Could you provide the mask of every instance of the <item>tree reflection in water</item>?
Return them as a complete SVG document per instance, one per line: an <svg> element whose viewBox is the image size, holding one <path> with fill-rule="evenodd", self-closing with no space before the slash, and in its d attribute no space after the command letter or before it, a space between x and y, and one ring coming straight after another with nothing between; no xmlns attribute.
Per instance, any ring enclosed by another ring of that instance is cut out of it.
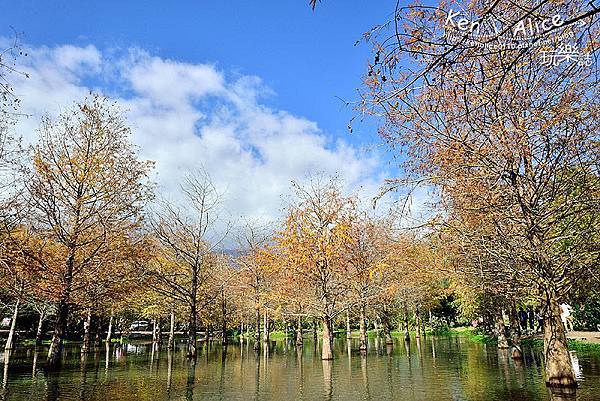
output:
<svg viewBox="0 0 600 401"><path fill-rule="evenodd" d="M77 346L66 346L62 369L57 372L39 372L39 358L48 350L43 348L16 351L11 355L2 355L2 364L0 401L103 401L114 398L123 401L248 399L274 401L339 399L345 401L357 399L370 400L426 400L439 401L453 399L480 401L513 399L537 401L558 400L593 401L600 390L600 354L578 354L580 369L586 376L576 393L549 391L545 386L539 351L524 346L524 360L516 361L493 346L462 340L429 336L418 341L396 340L393 347L381 341L377 347L373 337L367 353L358 352L358 342L341 338L334 343L335 360L322 362L319 345L307 341L302 348L279 341L270 341L256 353L248 342L232 342L225 348L218 343L202 345L202 352L195 361L185 357L185 345L180 344L173 350L153 349L151 344L110 345L102 350L82 354Z"/></svg>

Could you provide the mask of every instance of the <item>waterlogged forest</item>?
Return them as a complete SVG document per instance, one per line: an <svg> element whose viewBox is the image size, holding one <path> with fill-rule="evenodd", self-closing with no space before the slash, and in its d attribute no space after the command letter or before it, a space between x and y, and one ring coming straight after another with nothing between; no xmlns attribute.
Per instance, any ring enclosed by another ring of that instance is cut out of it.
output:
<svg viewBox="0 0 600 401"><path fill-rule="evenodd" d="M475 22L490 19L510 27L532 19L557 21L542 37L511 37L519 46L507 46L501 29L478 35L448 6L391 4L391 18L366 33L363 41L372 51L356 103L348 103L360 117L375 120L382 144L393 157L395 176L379 179L377 196L366 197L337 174L326 174L316 168L283 187L276 220L231 214L228 190L199 159L196 167L170 175L168 195L155 180L160 161L146 160L135 140L139 129L128 122L127 105L97 90L39 119L32 142L19 133L23 96L12 83L30 76L18 63L28 51L16 38L0 55L0 338L4 345L0 400L313 399L509 400L600 399L600 150L598 132L597 9L584 1L498 2L472 1L464 5ZM565 31L589 57L578 63L547 62L549 41L558 46L565 37L552 34ZM424 191L430 196L415 214L415 195ZM323 5L313 0L309 4L317 15Z"/></svg>

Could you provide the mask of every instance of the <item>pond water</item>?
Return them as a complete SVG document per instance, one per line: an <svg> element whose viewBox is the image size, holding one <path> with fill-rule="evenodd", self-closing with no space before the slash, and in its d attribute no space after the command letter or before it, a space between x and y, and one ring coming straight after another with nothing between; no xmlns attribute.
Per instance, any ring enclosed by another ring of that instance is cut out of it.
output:
<svg viewBox="0 0 600 401"><path fill-rule="evenodd" d="M77 345L65 348L65 362L59 373L45 373L43 367L46 349L19 349L12 354L0 377L0 401L77 400L137 401L142 400L341 400L427 400L572 400L585 401L600 400L600 355L596 353L580 353L573 356L578 369L579 387L575 394L551 393L544 385L542 355L538 350L524 348L524 361L515 363L506 351L499 351L495 346L476 343L461 337L428 337L406 345L402 339L396 339L393 346L386 346L382 340L370 338L368 354L364 357L357 351L358 343L352 339L348 353L348 342L342 338L334 342L334 361L322 361L314 343L307 341L301 350L284 341L272 341L267 352L255 353L247 342L236 342L225 348L216 343L204 344L195 364L185 358L185 348L182 342L173 353L166 350L154 351L151 344L135 343L100 348L83 358Z"/></svg>

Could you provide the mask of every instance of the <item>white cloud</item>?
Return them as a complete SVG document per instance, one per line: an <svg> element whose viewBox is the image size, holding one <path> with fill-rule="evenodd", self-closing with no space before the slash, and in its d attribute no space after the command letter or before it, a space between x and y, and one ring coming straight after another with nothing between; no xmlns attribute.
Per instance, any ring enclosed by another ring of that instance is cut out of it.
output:
<svg viewBox="0 0 600 401"><path fill-rule="evenodd" d="M350 189L363 188L364 197L371 197L378 192L382 178L377 157L372 154L367 155L341 139L335 141L320 130L317 123L285 111L272 109L259 102L262 97L273 93L258 77L244 76L232 79L214 65L185 63L156 57L136 48L124 52L102 52L93 46L80 47L70 46L29 48L29 56L21 60L23 68L31 78L16 78L15 91L22 100L22 111L30 115L16 127L28 142L35 141L35 130L43 113L55 115L94 89L112 95L127 111L128 119L133 131L133 140L140 148L142 157L156 161L157 177L161 192L168 197L175 193L180 175L203 166L226 194L226 207L234 218L244 216L250 219L275 220L281 210L281 197L289 193L291 180L301 179L311 173L338 174Z"/></svg>
<svg viewBox="0 0 600 401"><path fill-rule="evenodd" d="M198 64L194 65L176 62L155 57L151 57L146 54L138 52L138 57L125 64L122 71L123 77L129 80L132 88L138 95L150 100L158 106L170 107L185 104L211 94L215 95L225 90L223 75L210 65Z"/></svg>

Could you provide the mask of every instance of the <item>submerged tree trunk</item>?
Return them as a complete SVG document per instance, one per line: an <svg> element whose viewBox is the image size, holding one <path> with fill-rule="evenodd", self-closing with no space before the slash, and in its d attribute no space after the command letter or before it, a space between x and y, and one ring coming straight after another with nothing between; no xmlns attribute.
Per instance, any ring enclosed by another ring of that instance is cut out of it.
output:
<svg viewBox="0 0 600 401"><path fill-rule="evenodd" d="M385 340L386 345L390 345L394 343L393 342L391 335L391 329L389 312L386 307L384 307L382 319L383 328Z"/></svg>
<svg viewBox="0 0 600 401"><path fill-rule="evenodd" d="M366 351L367 349L367 337L365 319L366 319L365 312L365 306L363 302L360 307L360 312L359 333L359 337L360 337L359 341L360 345L359 347L360 351Z"/></svg>
<svg viewBox="0 0 600 401"><path fill-rule="evenodd" d="M407 304L404 301L403 306L404 314L403 312L404 324L404 337L405 341L410 341L410 333L409 328L410 330L409 323L409 317Z"/></svg>
<svg viewBox="0 0 600 401"><path fill-rule="evenodd" d="M162 319L158 318L154 320L153 335L153 343L159 346L162 342L162 337L161 320Z"/></svg>
<svg viewBox="0 0 600 401"><path fill-rule="evenodd" d="M385 341L386 345L390 345L393 344L393 340L391 334L391 328L389 324L389 321L386 322L385 321L383 325L384 329L384 333Z"/></svg>
<svg viewBox="0 0 600 401"><path fill-rule="evenodd" d="M63 283L63 287L58 305L52 340L48 353L47 362L46 364L48 369L54 369L58 367L60 363L62 354L63 341L66 331L69 314L69 301L71 290L75 260L75 249L71 247L69 257L66 263L66 272Z"/></svg>
<svg viewBox="0 0 600 401"><path fill-rule="evenodd" d="M100 325L98 319L98 317L93 315L92 318L92 333L94 337L94 348L98 348L101 342L100 329Z"/></svg>
<svg viewBox="0 0 600 401"><path fill-rule="evenodd" d="M56 367L60 364L63 342L63 338L65 334L69 310L66 300L61 300L58 306L55 325L47 359L47 366L52 369Z"/></svg>
<svg viewBox="0 0 600 401"><path fill-rule="evenodd" d="M197 327L196 304L192 303L191 309L188 321L188 330L187 353L187 358L195 358L197 354Z"/></svg>
<svg viewBox="0 0 600 401"><path fill-rule="evenodd" d="M512 302L509 314L510 332L512 349L511 354L513 359L522 359L523 357L519 325L517 317L517 312L516 307L514 302Z"/></svg>
<svg viewBox="0 0 600 401"><path fill-rule="evenodd" d="M269 319L267 311L265 309L263 316L263 340L264 342L268 342L270 333L269 332Z"/></svg>
<svg viewBox="0 0 600 401"><path fill-rule="evenodd" d="M106 343L110 343L112 338L113 325L114 317L113 313L111 313L108 326L106 338Z"/></svg>
<svg viewBox="0 0 600 401"><path fill-rule="evenodd" d="M221 312L222 316L221 337L221 342L223 345L227 344L227 308L226 299L222 289L221 296Z"/></svg>
<svg viewBox="0 0 600 401"><path fill-rule="evenodd" d="M43 327L46 316L46 308L43 308L40 313L40 315L38 321L37 329L36 333L36 337L35 341L36 345L40 345L42 341L43 337Z"/></svg>
<svg viewBox="0 0 600 401"><path fill-rule="evenodd" d="M18 315L20 303L20 299L18 297L15 303L15 304L11 321L11 324L7 340L5 346L5 351L9 351L13 349L14 342L14 338L16 327L16 323Z"/></svg>
<svg viewBox="0 0 600 401"><path fill-rule="evenodd" d="M508 340L507 339L505 333L504 319L503 318L502 310L499 310L496 315L496 320L495 324L496 334L498 341L498 348L505 349L509 348Z"/></svg>
<svg viewBox="0 0 600 401"><path fill-rule="evenodd" d="M175 324L175 314L174 309L171 309L170 318L170 325L168 343L168 348L169 350L173 350L174 346Z"/></svg>
<svg viewBox="0 0 600 401"><path fill-rule="evenodd" d="M91 346L91 334L92 316L91 309L87 309L86 314L86 319L84 322L84 334L83 341L82 352L88 352Z"/></svg>
<svg viewBox="0 0 600 401"><path fill-rule="evenodd" d="M302 319L299 315L297 319L296 334L296 345L298 346L302 346L303 344L303 335L302 330L303 332L302 323Z"/></svg>
<svg viewBox="0 0 600 401"><path fill-rule="evenodd" d="M548 298L544 313L544 350L546 381L546 385L550 387L561 387L572 388L577 387L576 378L567 344L566 333L560 315L560 307L556 299L551 294Z"/></svg>
<svg viewBox="0 0 600 401"><path fill-rule="evenodd" d="M332 330L331 319L328 315L323 315L322 320L323 329L322 336L323 341L322 346L322 360L329 360L333 359L332 346Z"/></svg>
<svg viewBox="0 0 600 401"><path fill-rule="evenodd" d="M169 341L166 348L172 350L175 346L175 310L171 309L170 323L169 326Z"/></svg>
<svg viewBox="0 0 600 401"><path fill-rule="evenodd" d="M255 339L253 347L256 351L260 350L260 337L261 331L260 333L261 323L261 318L260 309L257 307L255 311Z"/></svg>
<svg viewBox="0 0 600 401"><path fill-rule="evenodd" d="M347 311L346 314L346 337L350 339L351 333L350 316L349 311Z"/></svg>
<svg viewBox="0 0 600 401"><path fill-rule="evenodd" d="M227 324L226 319L223 319L222 323L221 332L221 343L222 345L226 345L228 343L227 328Z"/></svg>
<svg viewBox="0 0 600 401"><path fill-rule="evenodd" d="M420 338L421 336L421 319L419 306L418 305L415 309L415 316L416 334L416 338Z"/></svg>

